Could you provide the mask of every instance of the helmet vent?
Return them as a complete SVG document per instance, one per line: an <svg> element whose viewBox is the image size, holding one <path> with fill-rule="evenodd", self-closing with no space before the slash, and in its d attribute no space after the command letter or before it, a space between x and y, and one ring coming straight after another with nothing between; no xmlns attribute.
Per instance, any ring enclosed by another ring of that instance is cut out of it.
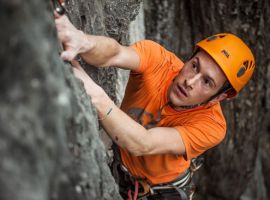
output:
<svg viewBox="0 0 270 200"><path fill-rule="evenodd" d="M214 40L218 38L216 37L218 36L214 35L210 37L205 41L209 42Z"/></svg>
<svg viewBox="0 0 270 200"><path fill-rule="evenodd" d="M218 38L222 38L226 36L227 35L214 35L212 36L206 39L208 40L205 41L209 42L217 39Z"/></svg>
<svg viewBox="0 0 270 200"><path fill-rule="evenodd" d="M244 76L244 74L248 68L249 64L249 61L247 60L245 61L244 61L243 65L239 70L237 74L237 77L241 77L243 74Z"/></svg>
<svg viewBox="0 0 270 200"><path fill-rule="evenodd" d="M250 64L248 68L251 68L253 63L254 62L250 61Z"/></svg>
<svg viewBox="0 0 270 200"><path fill-rule="evenodd" d="M254 64L251 60L250 63L249 68L254 68L255 66L255 62Z"/></svg>
<svg viewBox="0 0 270 200"><path fill-rule="evenodd" d="M237 77L241 77L243 74L244 76L244 74L246 70L246 69L243 65L239 70L237 74Z"/></svg>
<svg viewBox="0 0 270 200"><path fill-rule="evenodd" d="M245 60L243 64L247 70L249 63L249 61L247 60L246 61Z"/></svg>

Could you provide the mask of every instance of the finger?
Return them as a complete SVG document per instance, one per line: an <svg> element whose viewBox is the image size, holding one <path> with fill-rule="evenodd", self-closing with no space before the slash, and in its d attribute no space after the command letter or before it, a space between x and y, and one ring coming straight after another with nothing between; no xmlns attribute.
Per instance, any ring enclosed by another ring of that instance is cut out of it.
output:
<svg viewBox="0 0 270 200"><path fill-rule="evenodd" d="M57 29L57 35L59 39L61 42L65 43L69 42L69 39L66 33L59 29ZM65 49L69 47L65 45Z"/></svg>
<svg viewBox="0 0 270 200"><path fill-rule="evenodd" d="M81 83L84 84L83 79L82 81L81 75L79 70L75 68L72 68L73 73L76 78L80 80Z"/></svg>
<svg viewBox="0 0 270 200"><path fill-rule="evenodd" d="M55 10L54 13L54 17L57 19L61 17L60 13L59 15Z"/></svg>
<svg viewBox="0 0 270 200"><path fill-rule="evenodd" d="M71 50L65 50L67 51L63 51L61 54L61 58L66 61L71 61L76 57L77 53L75 51Z"/></svg>
<svg viewBox="0 0 270 200"><path fill-rule="evenodd" d="M58 13L58 12L54 10L54 16L56 20L58 20L65 21L63 20L69 21L66 15L64 14L62 15Z"/></svg>
<svg viewBox="0 0 270 200"><path fill-rule="evenodd" d="M72 66L80 70L81 68L82 70L82 68L78 61L76 60L72 60L71 62Z"/></svg>
<svg viewBox="0 0 270 200"><path fill-rule="evenodd" d="M75 76L78 77L79 70L77 68L73 67L72 66L72 70Z"/></svg>

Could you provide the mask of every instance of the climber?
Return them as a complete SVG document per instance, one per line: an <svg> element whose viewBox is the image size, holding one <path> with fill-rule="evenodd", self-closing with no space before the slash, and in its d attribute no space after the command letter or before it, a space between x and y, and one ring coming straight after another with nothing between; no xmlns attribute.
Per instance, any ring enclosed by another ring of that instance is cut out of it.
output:
<svg viewBox="0 0 270 200"><path fill-rule="evenodd" d="M55 13L55 19L58 35L65 48L61 55L61 59L72 62L74 75L83 81L87 94L91 97L92 103L104 128L116 145L115 152L115 159L111 167L116 181L119 185L121 195L126 199L191 199L194 187L190 177L192 173L191 160L221 142L225 136L226 124L220 105L220 101L233 97L244 87L254 71L255 61L251 51L237 36L229 33L220 33L207 38L197 43L189 60L184 63L174 54L153 41L144 40L127 47L121 45L113 39L101 36L88 35L77 29L72 25L66 16L60 16ZM130 70L130 75L124 98L120 110L108 96L103 89L94 82L74 59L78 54L85 62L95 66L102 67L113 66Z"/></svg>

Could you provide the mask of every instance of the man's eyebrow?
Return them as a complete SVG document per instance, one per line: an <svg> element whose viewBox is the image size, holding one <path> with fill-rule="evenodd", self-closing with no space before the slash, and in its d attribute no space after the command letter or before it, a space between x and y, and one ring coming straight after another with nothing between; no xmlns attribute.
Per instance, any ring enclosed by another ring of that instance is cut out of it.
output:
<svg viewBox="0 0 270 200"><path fill-rule="evenodd" d="M214 79L210 76L209 75L205 75L205 78L209 79L212 83L213 81L213 83L216 88L216 83ZM197 60L198 66L199 71L201 68L201 63L199 58L197 57L194 58Z"/></svg>

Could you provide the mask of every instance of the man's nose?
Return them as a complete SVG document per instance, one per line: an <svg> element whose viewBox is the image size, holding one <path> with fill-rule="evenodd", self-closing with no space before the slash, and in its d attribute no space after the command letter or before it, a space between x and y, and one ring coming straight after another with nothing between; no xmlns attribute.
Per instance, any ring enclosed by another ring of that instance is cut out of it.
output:
<svg viewBox="0 0 270 200"><path fill-rule="evenodd" d="M200 77L201 79L201 74L197 74L191 77L188 77L186 80L186 82L187 86L193 88L197 81L199 81Z"/></svg>

